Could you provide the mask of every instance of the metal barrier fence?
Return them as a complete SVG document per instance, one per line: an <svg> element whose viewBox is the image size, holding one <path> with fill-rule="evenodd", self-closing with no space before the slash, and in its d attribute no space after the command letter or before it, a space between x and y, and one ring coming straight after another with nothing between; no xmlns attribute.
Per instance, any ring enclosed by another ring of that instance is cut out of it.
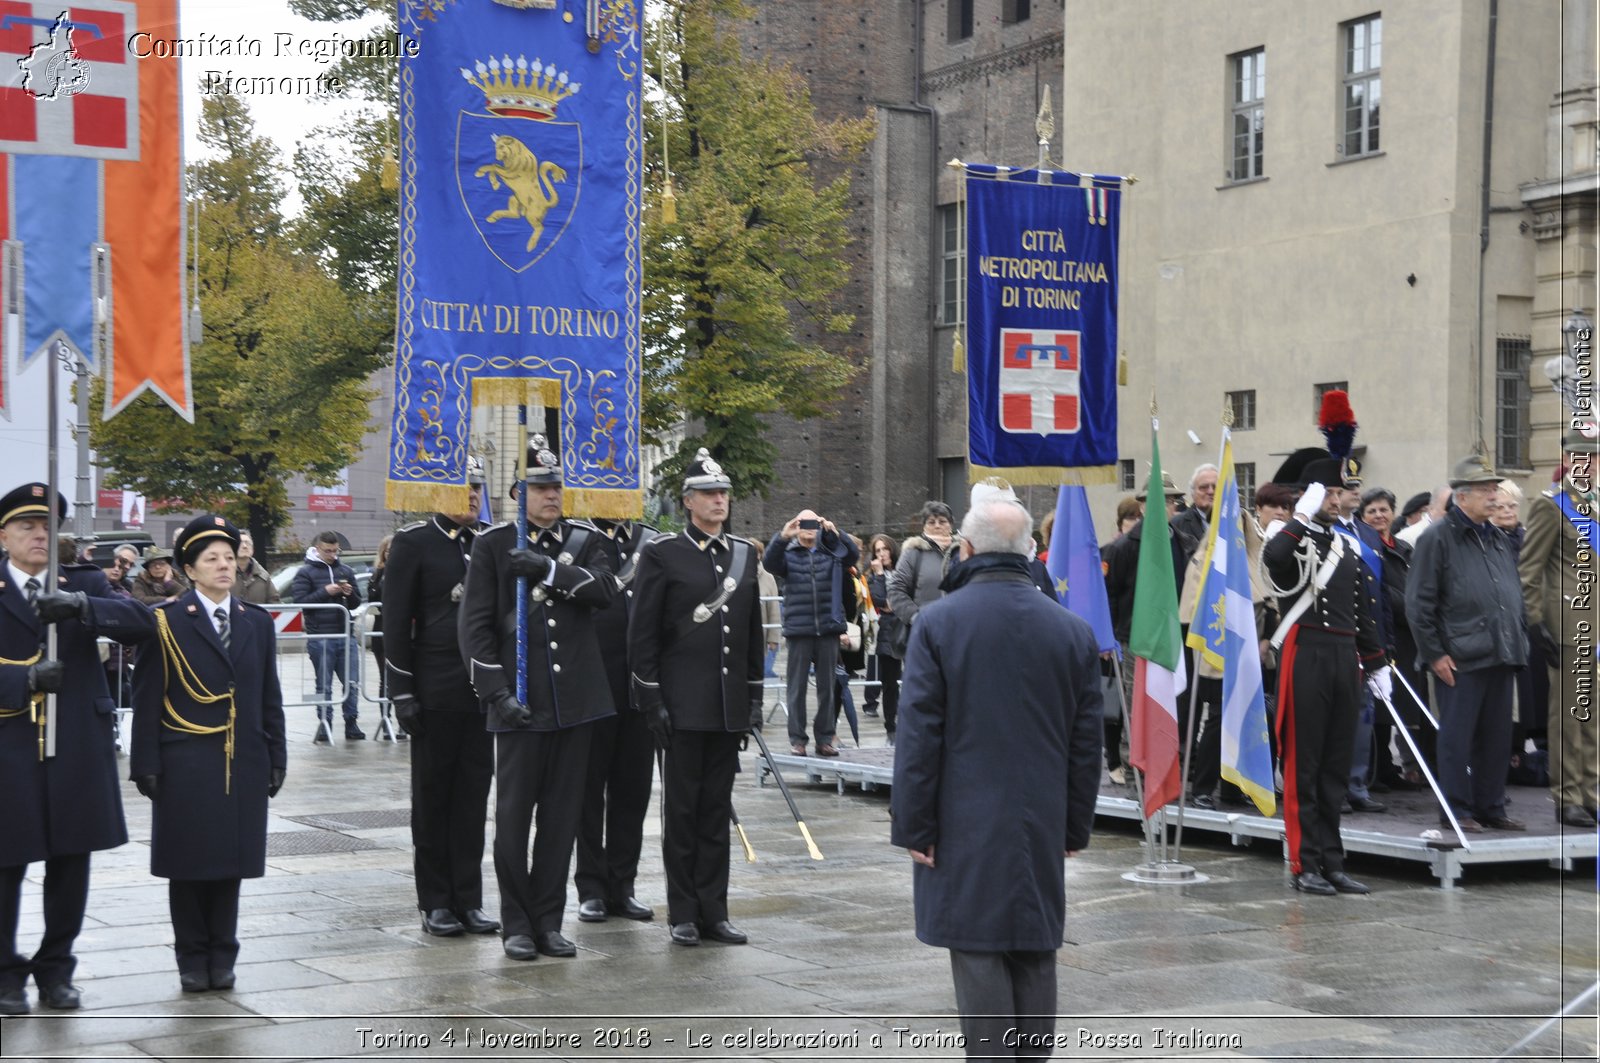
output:
<svg viewBox="0 0 1600 1063"><path fill-rule="evenodd" d="M284 700L284 708L325 707L330 716L337 704L333 696L334 677L330 675L326 700L316 693L315 670L310 661L310 645L320 641L345 640L345 695L353 688L358 701L376 707L379 717L377 737L393 741L400 736L379 670L381 666L373 642L383 636L365 621L381 617L381 602L367 602L352 612L335 603L275 603L264 606L273 618L280 654L305 646L306 663L294 672L302 697ZM786 713L787 665L781 622L763 624L763 642L775 642L778 649L770 663L772 674L762 677L768 703ZM111 691L116 707L118 750L125 750L124 726L132 710L130 668L118 669ZM339 612L339 631L311 634L304 629L304 619L307 612ZM864 694L881 686L878 679L855 677L848 680L849 687ZM324 728L319 718L318 727L326 730L330 743L342 740L342 733L331 725ZM304 697L307 666L311 668L312 697ZM761 604L782 603L778 596L762 597ZM102 646L115 647L113 640L101 637ZM369 669L362 659L370 654L373 667Z"/></svg>

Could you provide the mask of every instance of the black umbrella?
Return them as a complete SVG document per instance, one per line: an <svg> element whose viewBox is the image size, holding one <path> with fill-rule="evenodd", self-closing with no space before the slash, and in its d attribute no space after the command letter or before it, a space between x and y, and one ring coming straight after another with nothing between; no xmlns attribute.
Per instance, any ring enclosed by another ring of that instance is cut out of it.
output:
<svg viewBox="0 0 1600 1063"><path fill-rule="evenodd" d="M857 748L861 746L858 715L848 684L848 674L841 669L836 670L836 694L840 702L854 741Z"/></svg>

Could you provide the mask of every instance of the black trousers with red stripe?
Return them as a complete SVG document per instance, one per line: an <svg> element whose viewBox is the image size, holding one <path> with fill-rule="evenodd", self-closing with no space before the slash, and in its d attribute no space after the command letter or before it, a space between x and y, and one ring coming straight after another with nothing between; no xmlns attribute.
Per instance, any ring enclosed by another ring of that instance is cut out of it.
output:
<svg viewBox="0 0 1600 1063"><path fill-rule="evenodd" d="M1361 699L1361 670L1354 637L1295 626L1284 642L1280 659L1278 711L1279 748L1283 754L1284 816L1291 871L1324 873L1344 870L1344 852L1340 838L1340 809L1346 793Z"/></svg>

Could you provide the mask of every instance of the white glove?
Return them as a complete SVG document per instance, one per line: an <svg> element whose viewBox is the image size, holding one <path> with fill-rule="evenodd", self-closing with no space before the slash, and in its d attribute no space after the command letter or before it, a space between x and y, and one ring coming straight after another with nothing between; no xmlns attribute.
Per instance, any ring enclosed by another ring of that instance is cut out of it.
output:
<svg viewBox="0 0 1600 1063"><path fill-rule="evenodd" d="M1326 487L1319 483L1311 483L1307 487L1296 504L1294 514L1304 523L1309 524L1314 517L1319 513L1326 497Z"/></svg>
<svg viewBox="0 0 1600 1063"><path fill-rule="evenodd" d="M1391 701L1393 688L1392 669L1388 664L1368 675L1366 681L1368 688L1376 699L1385 702Z"/></svg>
<svg viewBox="0 0 1600 1063"><path fill-rule="evenodd" d="M1286 527L1286 522L1280 519L1273 519L1267 526L1263 534L1263 542L1272 538Z"/></svg>

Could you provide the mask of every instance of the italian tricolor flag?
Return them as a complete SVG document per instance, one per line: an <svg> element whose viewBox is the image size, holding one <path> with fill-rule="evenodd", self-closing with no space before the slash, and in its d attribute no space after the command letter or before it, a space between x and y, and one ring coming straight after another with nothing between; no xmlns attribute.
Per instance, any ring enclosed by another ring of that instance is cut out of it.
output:
<svg viewBox="0 0 1600 1063"><path fill-rule="evenodd" d="M1132 764L1145 774L1144 813L1147 818L1168 803L1179 799L1182 793L1177 697L1186 687L1176 589L1157 434L1159 424L1152 419L1152 457L1137 570L1129 649L1135 660L1130 747Z"/></svg>

